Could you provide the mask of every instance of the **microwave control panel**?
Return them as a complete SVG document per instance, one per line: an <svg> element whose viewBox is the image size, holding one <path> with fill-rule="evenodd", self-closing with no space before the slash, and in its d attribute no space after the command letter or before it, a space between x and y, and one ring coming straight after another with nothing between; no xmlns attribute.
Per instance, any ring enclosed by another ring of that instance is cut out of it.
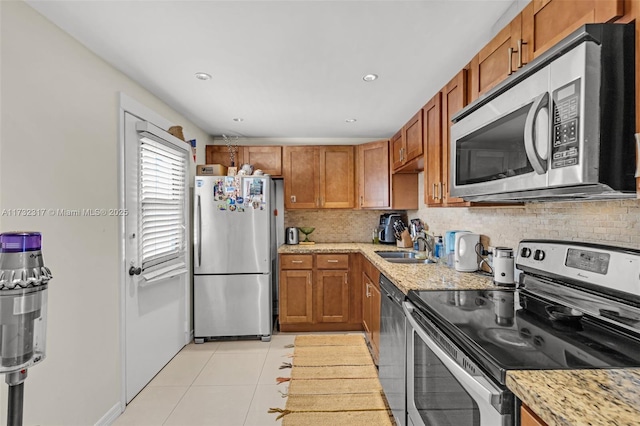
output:
<svg viewBox="0 0 640 426"><path fill-rule="evenodd" d="M579 152L580 94L580 79L578 79L558 89L553 91L553 108L552 139L553 145L551 150L552 156L551 166L553 169L577 165L579 162Z"/></svg>

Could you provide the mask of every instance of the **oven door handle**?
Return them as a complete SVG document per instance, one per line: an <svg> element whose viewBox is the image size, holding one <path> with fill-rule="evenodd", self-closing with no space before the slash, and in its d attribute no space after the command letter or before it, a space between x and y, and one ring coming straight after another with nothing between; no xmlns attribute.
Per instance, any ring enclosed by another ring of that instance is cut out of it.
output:
<svg viewBox="0 0 640 426"><path fill-rule="evenodd" d="M463 386L467 392L472 393L475 399L482 400L489 404L493 404L500 395L501 391L484 377L476 376L471 375L448 356L426 333L411 315L416 308L410 301L405 301L404 306L406 317L413 329L429 348L434 353L450 372Z"/></svg>

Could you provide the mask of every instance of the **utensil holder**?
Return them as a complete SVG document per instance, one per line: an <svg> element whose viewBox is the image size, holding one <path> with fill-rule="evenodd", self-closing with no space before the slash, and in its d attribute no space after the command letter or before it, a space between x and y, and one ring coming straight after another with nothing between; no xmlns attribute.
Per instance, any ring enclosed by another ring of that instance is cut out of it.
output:
<svg viewBox="0 0 640 426"><path fill-rule="evenodd" d="M396 241L397 245L397 247L402 248L411 248L413 247L413 243L411 239L411 237L408 231L408 230L405 229L401 234L400 239Z"/></svg>

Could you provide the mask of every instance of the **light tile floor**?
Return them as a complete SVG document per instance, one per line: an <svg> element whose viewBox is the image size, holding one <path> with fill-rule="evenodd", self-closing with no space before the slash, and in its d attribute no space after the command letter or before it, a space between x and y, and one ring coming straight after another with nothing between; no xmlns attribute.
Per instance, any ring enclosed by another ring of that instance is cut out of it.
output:
<svg viewBox="0 0 640 426"><path fill-rule="evenodd" d="M287 393L287 383L277 385L276 377L289 377L291 369L278 369L283 362L291 362L287 356L294 350L285 346L294 342L295 334L273 334L271 342L262 342L258 340L246 340L211 342L197 345L192 343L183 348L131 402L113 425L171 425L190 426L194 425L253 426L278 426L282 421L276 421L277 414L269 414L268 409L274 407L284 408L286 400L280 392Z"/></svg>

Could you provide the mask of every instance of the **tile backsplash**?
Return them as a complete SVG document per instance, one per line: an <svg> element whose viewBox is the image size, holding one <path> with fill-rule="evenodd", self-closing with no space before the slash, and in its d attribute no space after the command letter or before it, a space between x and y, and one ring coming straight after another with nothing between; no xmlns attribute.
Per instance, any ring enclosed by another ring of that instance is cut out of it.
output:
<svg viewBox="0 0 640 426"><path fill-rule="evenodd" d="M481 234L483 244L516 248L520 240L532 238L543 239L556 239L599 243L636 249L640 249L640 199L608 201L527 203L523 206L492 208L429 208L422 204L419 210L407 211L408 218L420 217L428 227L430 233L441 236L448 229L463 229ZM372 238L372 230L377 226L380 214L386 211L335 210L299 211L285 211L285 226L312 226L316 228L310 239L317 242L370 242Z"/></svg>
<svg viewBox="0 0 640 426"><path fill-rule="evenodd" d="M372 242L372 230L377 227L380 215L386 211L362 211L343 209L328 209L326 210L289 210L285 211L284 219L285 227L299 227L306 226L315 227L314 233L310 234L309 239L316 242L328 243L343 242ZM304 235L300 234L300 240L304 239Z"/></svg>

